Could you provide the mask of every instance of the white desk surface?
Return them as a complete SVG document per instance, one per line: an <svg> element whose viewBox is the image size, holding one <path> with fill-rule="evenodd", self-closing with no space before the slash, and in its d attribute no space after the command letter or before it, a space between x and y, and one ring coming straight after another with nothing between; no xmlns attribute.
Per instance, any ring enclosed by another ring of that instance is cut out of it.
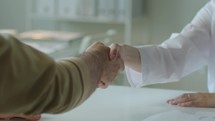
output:
<svg viewBox="0 0 215 121"><path fill-rule="evenodd" d="M169 99L177 96L187 91L165 90L161 89L141 88L136 88L116 86L111 86L106 89L97 89L95 93L86 101L81 105L73 110L68 112L56 115L48 115L46 114L42 115L41 121L141 121L150 116L159 113L167 111L176 110L180 110L184 112L210 111L214 112L215 109L209 108L185 108L174 106L168 105L165 101Z"/></svg>

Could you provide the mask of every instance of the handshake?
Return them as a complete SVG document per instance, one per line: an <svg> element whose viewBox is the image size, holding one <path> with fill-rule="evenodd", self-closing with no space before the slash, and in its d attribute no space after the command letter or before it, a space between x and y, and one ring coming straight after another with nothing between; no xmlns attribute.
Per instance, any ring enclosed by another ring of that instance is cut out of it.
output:
<svg viewBox="0 0 215 121"><path fill-rule="evenodd" d="M140 64L141 64L140 56L139 52L137 48L126 45L122 45L116 44L115 43L108 47L103 44L104 43L98 42L96 42L89 46L86 50L80 57L85 61L88 66L90 70L90 74L93 81L97 87L102 88L107 88L109 84L113 81L120 71L124 70L124 67L127 66L135 70L140 72L141 68Z"/></svg>

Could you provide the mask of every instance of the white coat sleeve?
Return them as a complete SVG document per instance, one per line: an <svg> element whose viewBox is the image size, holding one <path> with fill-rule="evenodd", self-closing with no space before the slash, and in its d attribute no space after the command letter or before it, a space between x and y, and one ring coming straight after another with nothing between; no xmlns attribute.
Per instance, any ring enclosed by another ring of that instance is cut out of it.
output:
<svg viewBox="0 0 215 121"><path fill-rule="evenodd" d="M212 12L214 1L211 1L202 8L195 17L192 22L187 25L179 34L174 37L167 40L159 45L149 45L139 48L140 53L141 57L141 63L142 73L136 72L130 68L126 67L126 74L128 79L131 86L140 87L146 85L157 83L163 83L177 81L181 78L197 70L206 65L207 66L210 47L211 39L211 26Z"/></svg>

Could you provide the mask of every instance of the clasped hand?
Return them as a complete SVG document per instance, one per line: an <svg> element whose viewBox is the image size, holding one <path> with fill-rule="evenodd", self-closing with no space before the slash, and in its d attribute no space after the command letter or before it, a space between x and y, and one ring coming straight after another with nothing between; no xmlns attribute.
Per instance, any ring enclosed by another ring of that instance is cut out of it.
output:
<svg viewBox="0 0 215 121"><path fill-rule="evenodd" d="M115 58L111 58L110 51L111 53L111 48L108 47L103 44L104 43L98 42L96 42L91 45L91 46L87 48L86 52L89 52L94 54L98 61L98 64L101 65L101 71L101 76L98 81L98 87L101 88L107 88L112 81L113 81L120 71L124 70L124 63L120 57ZM94 74L96 73L100 73L100 72L94 72Z"/></svg>
<svg viewBox="0 0 215 121"><path fill-rule="evenodd" d="M134 47L126 45L121 45L114 43L108 47L104 45L104 44L100 42L97 42L88 47L87 51L97 51L97 55L98 55L100 59L104 59L102 60L104 64L103 64L104 66L102 70L102 75L98 85L99 88L107 88L110 83L114 80L117 75L118 75L119 71L124 70L124 65L125 65L135 70L140 72L141 70L141 64L140 55L138 49Z"/></svg>

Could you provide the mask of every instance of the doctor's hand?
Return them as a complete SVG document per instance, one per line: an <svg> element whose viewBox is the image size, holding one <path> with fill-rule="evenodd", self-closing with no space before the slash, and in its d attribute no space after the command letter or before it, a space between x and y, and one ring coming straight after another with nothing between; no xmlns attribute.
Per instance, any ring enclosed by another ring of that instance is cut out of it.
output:
<svg viewBox="0 0 215 121"><path fill-rule="evenodd" d="M110 56L112 60L120 58L123 60L125 65L139 72L141 72L141 62L139 50L137 48L127 45L121 45L114 43L110 45L111 50L110 51Z"/></svg>
<svg viewBox="0 0 215 121"><path fill-rule="evenodd" d="M201 107L214 108L215 106L215 93L185 93L187 94L183 94L173 99L168 100L167 103L173 105L175 105L183 107Z"/></svg>
<svg viewBox="0 0 215 121"><path fill-rule="evenodd" d="M96 70L97 71L91 71L91 75L94 76L99 76L98 81L98 87L101 88L107 88L109 84L113 81L120 71L124 69L124 65L122 60L120 58L113 60L111 60L109 55L110 51L110 48L105 46L103 43L99 42L96 42L91 45L91 46L87 48L86 52L89 53L91 53L95 59L98 61L90 63L89 63L92 68L96 68L96 66L98 66Z"/></svg>

